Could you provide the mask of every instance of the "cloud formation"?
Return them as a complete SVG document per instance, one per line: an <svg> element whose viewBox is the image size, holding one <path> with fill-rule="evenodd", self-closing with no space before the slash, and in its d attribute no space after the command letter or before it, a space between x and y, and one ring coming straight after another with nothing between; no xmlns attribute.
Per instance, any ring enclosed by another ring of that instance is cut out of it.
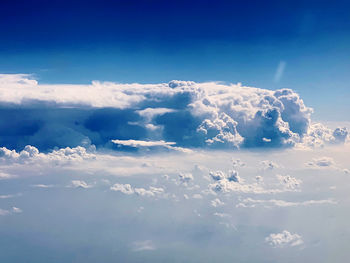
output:
<svg viewBox="0 0 350 263"><path fill-rule="evenodd" d="M287 246L291 246L292 247L301 245L304 243L301 236L297 234L291 234L289 231L285 230L280 233L276 233L276 234L273 233L269 235L269 236L265 238L265 242L276 248L282 248Z"/></svg>
<svg viewBox="0 0 350 263"><path fill-rule="evenodd" d="M285 89L274 91L231 84L227 85L215 82L199 83L188 81L172 81L168 83L152 84L121 84L106 82L94 82L90 85L42 85L28 75L20 74L1 74L0 79L0 112L4 118L0 125L0 145L10 149L22 150L26 145L32 145L42 151L59 148L95 145L99 147L121 150L120 145L130 147L125 150L136 150L140 147L151 147L160 146L175 150L197 147L231 149L250 147L290 147L301 143L311 146L327 143L343 143L349 134L345 128L338 128L332 131L321 125L311 123L312 109L304 105L303 100L293 90Z"/></svg>

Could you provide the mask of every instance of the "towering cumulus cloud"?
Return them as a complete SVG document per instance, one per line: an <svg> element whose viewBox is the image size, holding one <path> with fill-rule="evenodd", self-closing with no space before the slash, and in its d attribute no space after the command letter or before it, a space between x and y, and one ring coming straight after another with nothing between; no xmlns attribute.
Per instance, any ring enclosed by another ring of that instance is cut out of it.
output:
<svg viewBox="0 0 350 263"><path fill-rule="evenodd" d="M286 147L305 142L309 145L321 145L325 143L340 143L346 140L348 133L345 128L337 128L334 132L319 124L311 124L310 116L313 110L305 106L298 94L288 88L275 91L230 84L226 85L214 82L206 83L198 83L186 81L174 81L158 84L123 84L94 82L90 85L43 85L23 74L0 74L0 109L2 117L0 123L0 145L12 149L21 150L27 145L33 145L43 152L56 148L94 145L101 147L129 150L137 149L139 144L145 147L163 146L152 142L164 141L163 145L174 145L165 149L204 147L233 149L247 147ZM137 143L123 143L131 140Z"/></svg>

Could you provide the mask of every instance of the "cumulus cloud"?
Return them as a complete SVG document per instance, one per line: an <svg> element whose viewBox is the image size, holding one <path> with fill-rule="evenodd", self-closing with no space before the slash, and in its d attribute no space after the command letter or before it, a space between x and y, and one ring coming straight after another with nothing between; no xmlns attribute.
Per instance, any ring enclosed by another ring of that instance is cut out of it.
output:
<svg viewBox="0 0 350 263"><path fill-rule="evenodd" d="M302 182L301 180L296 178L289 175L284 176L280 175L277 175L277 178L282 186L286 189L295 190L299 189Z"/></svg>
<svg viewBox="0 0 350 263"><path fill-rule="evenodd" d="M322 157L318 158L315 158L311 161L308 162L307 165L313 167L330 167L335 165L333 158L329 157Z"/></svg>
<svg viewBox="0 0 350 263"><path fill-rule="evenodd" d="M273 233L269 235L269 236L265 238L265 242L276 248L282 248L287 246L291 246L292 247L301 245L304 243L301 236L297 234L291 234L289 231L285 230L280 233L276 233L276 234Z"/></svg>
<svg viewBox="0 0 350 263"><path fill-rule="evenodd" d="M309 126L308 131L304 136L303 141L302 143L297 146L302 147L323 147L328 144L331 145L337 144L341 144L347 141L348 136L348 132L346 127L339 127L334 130L333 131L324 125L320 123L314 123Z"/></svg>
<svg viewBox="0 0 350 263"><path fill-rule="evenodd" d="M57 148L97 145L95 146L120 150L120 145L135 147L152 147L159 146L174 150L199 147L231 149L249 147L287 147L299 144L311 146L326 143L340 143L346 140L348 133L345 128L338 128L333 131L317 124L311 124L312 109L306 106L298 94L288 88L275 91L231 84L227 85L215 82L201 83L186 81L172 81L168 83L152 84L121 84L106 82L94 82L89 85L42 85L28 75L21 74L7 75L1 74L0 79L0 112L4 119L0 126L0 144L8 149L22 150L26 145L31 145L43 152Z"/></svg>
<svg viewBox="0 0 350 263"><path fill-rule="evenodd" d="M110 190L123 193L124 194L128 195L137 194L135 195L150 197L159 196L164 193L164 189L159 187L160 188L150 186L149 189L141 188L134 188L129 184L121 184L117 183L110 187Z"/></svg>
<svg viewBox="0 0 350 263"><path fill-rule="evenodd" d="M179 179L181 183L187 185L189 183L194 180L193 175L190 173L180 173L179 175Z"/></svg>
<svg viewBox="0 0 350 263"><path fill-rule="evenodd" d="M219 199L217 198L215 198L215 199L211 201L211 206L215 207L219 207L224 205L225 203Z"/></svg>
<svg viewBox="0 0 350 263"><path fill-rule="evenodd" d="M68 186L70 187L77 188L81 188L86 189L91 188L94 186L91 184L89 184L82 180L72 180L70 185Z"/></svg>
<svg viewBox="0 0 350 263"><path fill-rule="evenodd" d="M279 165L272 161L266 160L262 161L260 163L264 170L271 170L279 167Z"/></svg>
<svg viewBox="0 0 350 263"><path fill-rule="evenodd" d="M5 147L0 147L0 160L7 162L14 163L25 163L39 161L51 161L55 162L66 161L80 161L88 159L95 159L95 153L91 152L86 148L80 146L73 148L67 147L52 151L47 154L41 153L39 151L36 147L30 145L26 145L24 149L18 152L15 150L10 150Z"/></svg>
<svg viewBox="0 0 350 263"><path fill-rule="evenodd" d="M276 180L268 185L264 185L260 184L262 180L261 176L256 177L255 183L249 183L242 179L238 174L237 170L230 170L226 173L220 170L208 173L214 182L208 185L210 191L214 193L226 193L233 192L252 193L257 194L278 193L292 191L299 191L300 186L302 182L301 180L288 175L286 176L276 175Z"/></svg>

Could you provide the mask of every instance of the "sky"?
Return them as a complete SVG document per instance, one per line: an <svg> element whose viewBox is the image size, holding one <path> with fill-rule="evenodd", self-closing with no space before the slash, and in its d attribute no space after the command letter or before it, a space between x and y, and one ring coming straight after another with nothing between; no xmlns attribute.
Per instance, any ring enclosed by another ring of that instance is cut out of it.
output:
<svg viewBox="0 0 350 263"><path fill-rule="evenodd" d="M346 262L349 257L350 166L349 113L350 2L346 1L189 1L27 1L1 1L0 35L0 262L23 263L60 262L277 262Z"/></svg>
<svg viewBox="0 0 350 263"><path fill-rule="evenodd" d="M0 22L1 35L0 52L0 72L5 73L21 73L34 74L41 83L64 83L87 84L94 80L128 83L156 83L174 80L190 80L198 82L215 81L222 81L269 89L291 88L299 92L307 103L318 109L314 116L319 120L337 119L338 121L349 120L346 104L349 94L348 77L350 46L350 23L348 17L350 5L348 1L218 1L166 1L147 0L143 1L45 1L3 1Z"/></svg>

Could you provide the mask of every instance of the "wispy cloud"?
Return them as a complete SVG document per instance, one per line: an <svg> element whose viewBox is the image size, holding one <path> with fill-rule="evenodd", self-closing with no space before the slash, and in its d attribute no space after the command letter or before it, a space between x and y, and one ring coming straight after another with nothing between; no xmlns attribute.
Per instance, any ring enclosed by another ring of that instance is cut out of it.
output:
<svg viewBox="0 0 350 263"><path fill-rule="evenodd" d="M274 82L277 83L282 79L287 63L284 61L280 61L277 67L274 77Z"/></svg>

